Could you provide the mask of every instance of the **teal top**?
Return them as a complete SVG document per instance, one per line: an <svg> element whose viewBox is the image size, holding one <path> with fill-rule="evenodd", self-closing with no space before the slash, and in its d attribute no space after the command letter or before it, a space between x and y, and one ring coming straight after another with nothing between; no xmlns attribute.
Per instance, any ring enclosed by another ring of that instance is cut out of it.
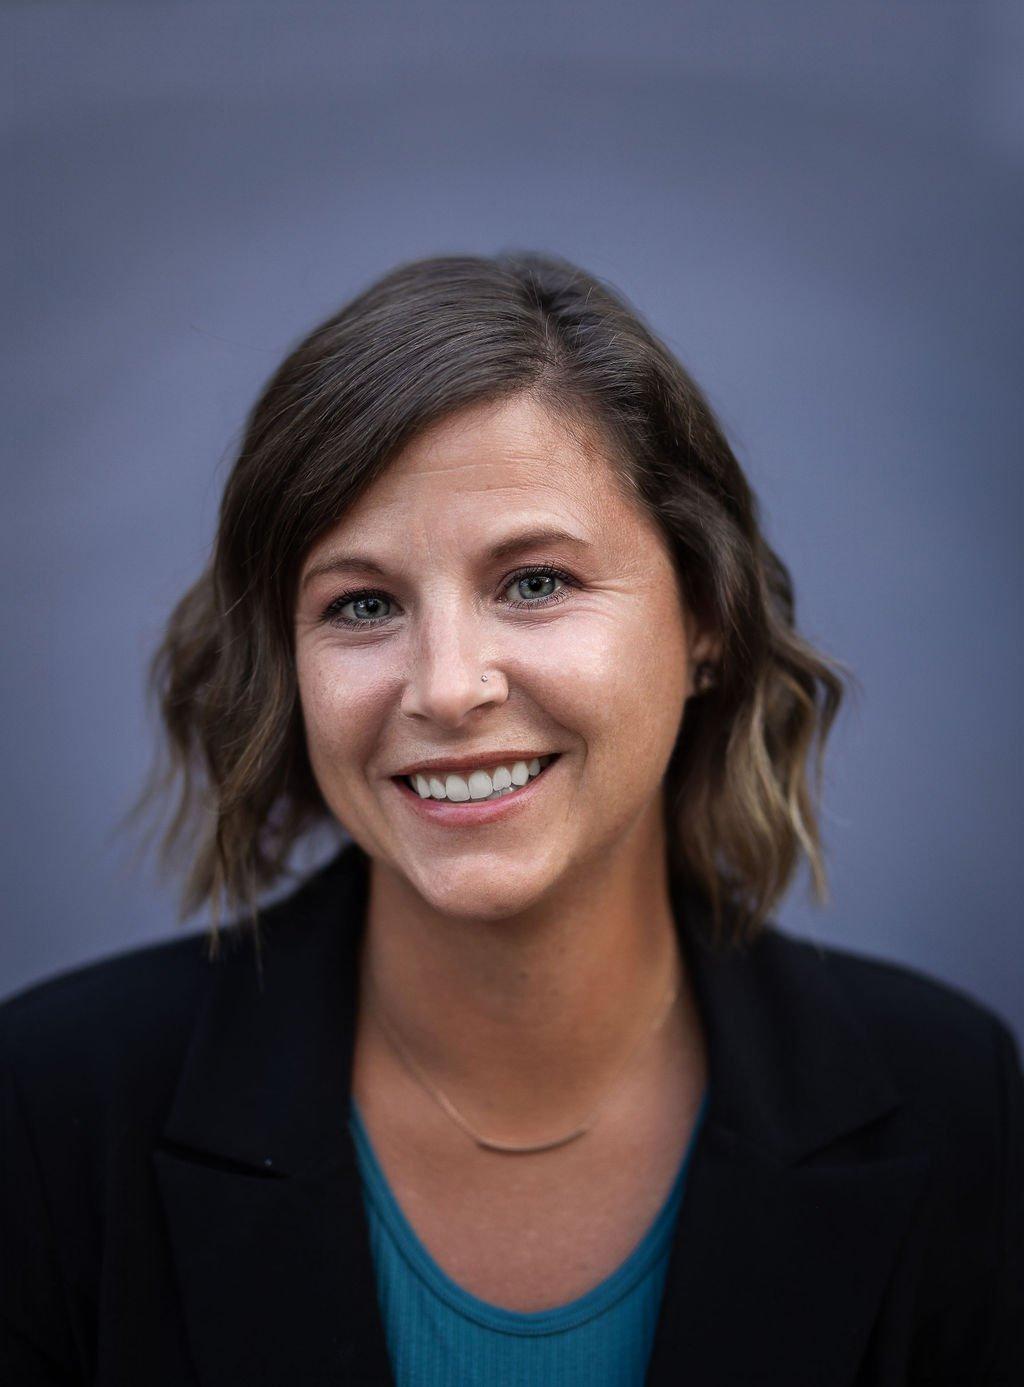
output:
<svg viewBox="0 0 1024 1387"><path fill-rule="evenodd" d="M534 1312L518 1312L495 1306L465 1291L443 1271L414 1231L394 1197L372 1147L354 1096L351 1100L349 1127L353 1135L369 1227L378 1296L396 1387L492 1387L498 1383L538 1387L642 1387L651 1350L677 1217L682 1202L687 1171L708 1103L706 1090L691 1138L666 1201L639 1243L615 1271L584 1295L566 1304Z"/></svg>

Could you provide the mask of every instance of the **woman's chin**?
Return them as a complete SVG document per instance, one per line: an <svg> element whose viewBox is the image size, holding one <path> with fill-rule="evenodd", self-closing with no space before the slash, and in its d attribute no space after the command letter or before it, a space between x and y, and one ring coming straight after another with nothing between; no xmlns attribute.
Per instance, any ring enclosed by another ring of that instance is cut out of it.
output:
<svg viewBox="0 0 1024 1387"><path fill-rule="evenodd" d="M479 861L419 862L407 872L410 883L427 904L438 913L456 919L492 921L516 917L528 911L542 899L551 886L550 874L536 861L497 862L483 854Z"/></svg>

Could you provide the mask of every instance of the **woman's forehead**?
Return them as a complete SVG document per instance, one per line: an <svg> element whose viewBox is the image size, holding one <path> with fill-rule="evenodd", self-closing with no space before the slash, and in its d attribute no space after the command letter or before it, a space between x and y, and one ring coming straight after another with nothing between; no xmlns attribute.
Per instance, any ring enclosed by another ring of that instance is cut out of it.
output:
<svg viewBox="0 0 1024 1387"><path fill-rule="evenodd" d="M499 548L514 531L562 531L579 542L596 541L608 528L640 523L640 515L632 515L618 487L612 465L596 446L584 445L549 414L535 406L515 403L503 408L490 407L461 414L432 426L409 443L318 544L315 551L344 541L362 546L381 536L421 528Z"/></svg>
<svg viewBox="0 0 1024 1387"><path fill-rule="evenodd" d="M597 474L610 466L596 436L527 397L518 396L504 403L474 406L425 427L406 444L377 482L377 499L453 486L468 494L476 490L507 489L511 491L552 490L571 496L605 480Z"/></svg>

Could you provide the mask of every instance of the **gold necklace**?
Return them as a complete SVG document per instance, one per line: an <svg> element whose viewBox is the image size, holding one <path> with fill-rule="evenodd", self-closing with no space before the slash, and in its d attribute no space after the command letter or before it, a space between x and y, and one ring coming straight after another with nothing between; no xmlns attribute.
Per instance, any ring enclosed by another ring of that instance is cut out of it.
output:
<svg viewBox="0 0 1024 1387"><path fill-rule="evenodd" d="M615 1071L605 1095L584 1122L565 1135L542 1143L523 1145L508 1143L484 1137L473 1128L446 1095L429 1081L419 1066L405 1050L384 1014L376 987L371 987L374 1002L373 1011L380 1023L385 1034L400 1059L415 1079L442 1108L451 1119L482 1148L513 1154L523 1154L548 1150L567 1144L590 1130L627 1064L645 1040L649 1039L659 1028L669 1013L679 993L682 978L677 978L671 987L666 1001L656 1014L652 1024L643 1032Z"/></svg>

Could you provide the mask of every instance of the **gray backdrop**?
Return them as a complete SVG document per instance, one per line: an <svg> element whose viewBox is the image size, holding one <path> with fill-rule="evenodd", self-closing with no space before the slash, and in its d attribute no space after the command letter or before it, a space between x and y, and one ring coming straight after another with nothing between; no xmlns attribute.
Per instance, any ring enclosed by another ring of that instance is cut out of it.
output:
<svg viewBox="0 0 1024 1387"><path fill-rule="evenodd" d="M775 917L793 931L909 963L988 1002L1024 1034L1021 899L1021 332L1024 7L967 0L961 4L557 4L256 4L7 4L0 22L12 70L4 89L3 183L7 212L3 579L5 898L0 993L96 957L175 933L174 894L113 830L147 768L154 733L143 703L143 667L173 601L206 560L220 491L246 409L282 353L320 319L396 261L441 252L533 247L567 254L624 290L706 388L763 502L768 535L794 571L802 629L859 673L866 696L843 714L830 749L824 826L834 891L829 910L811 906L804 872Z"/></svg>

